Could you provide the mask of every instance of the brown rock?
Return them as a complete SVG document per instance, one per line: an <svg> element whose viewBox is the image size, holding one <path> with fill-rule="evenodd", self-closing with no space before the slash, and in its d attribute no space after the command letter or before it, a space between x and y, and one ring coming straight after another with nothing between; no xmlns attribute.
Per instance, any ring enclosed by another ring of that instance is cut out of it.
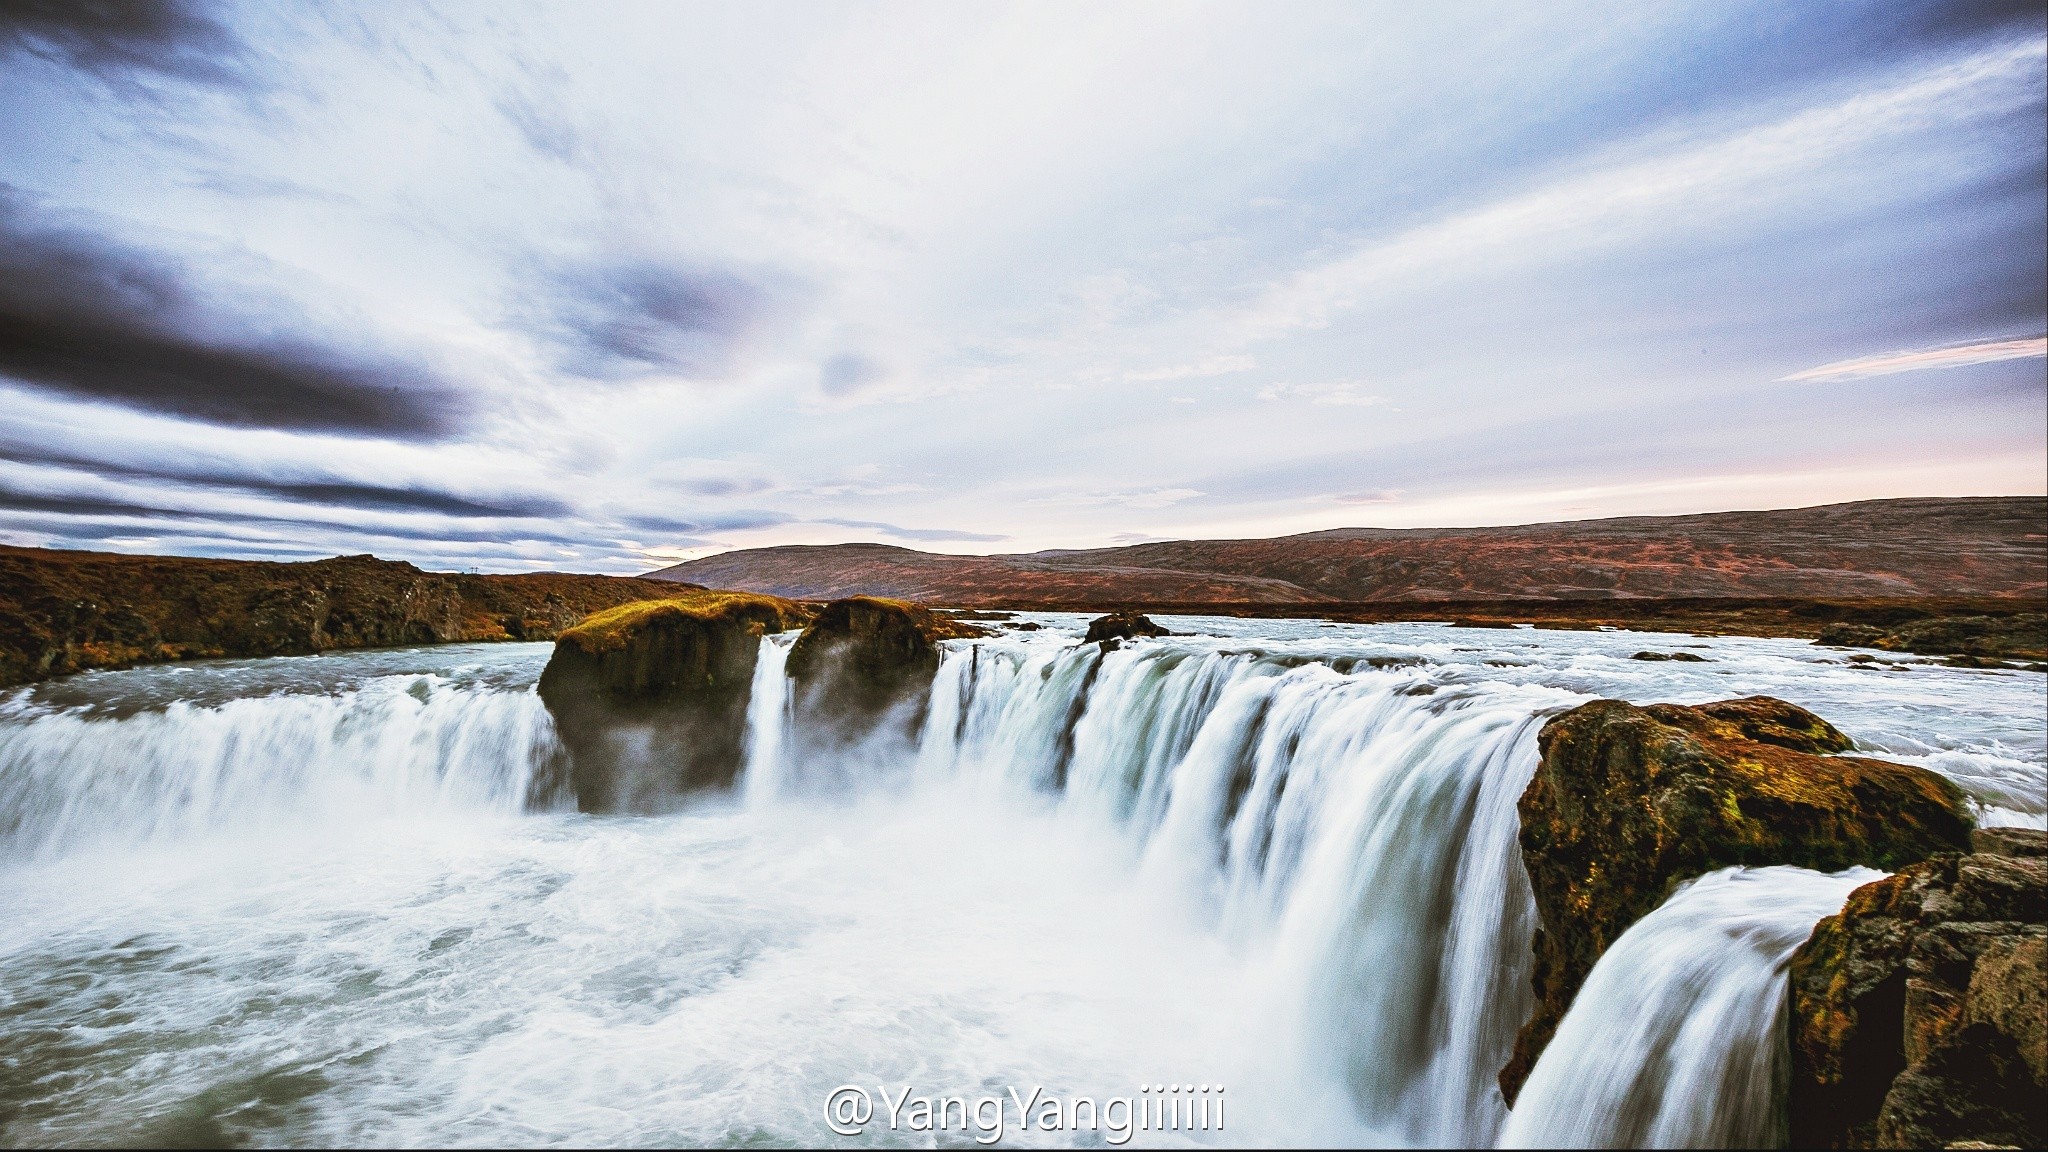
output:
<svg viewBox="0 0 2048 1152"><path fill-rule="evenodd" d="M1853 892L1840 915L1823 919L1790 964L1793 1069L1787 1106L1794 1145L1802 1147L1942 1147L1968 1141L2038 1148L2048 1136L2048 862L2041 855L1942 854ZM2042 833L2014 829L2010 841L2048 842Z"/></svg>
<svg viewBox="0 0 2048 1152"><path fill-rule="evenodd" d="M587 812L655 812L672 808L693 790L731 785L743 764L746 709L761 635L797 626L808 615L801 606L778 598L741 593L695 592L661 600L632 603L598 613L561 634L538 687L570 756L570 781L578 807Z"/></svg>
<svg viewBox="0 0 2048 1152"><path fill-rule="evenodd" d="M795 719L793 751L800 761L820 768L848 748L877 741L914 742L922 726L932 680L940 661L939 640L987 635L986 630L908 602L875 597L854 597L825 604L791 649L787 665L792 684Z"/></svg>
<svg viewBox="0 0 2048 1152"><path fill-rule="evenodd" d="M1518 1035L1514 1057L1499 1078L1510 1102L1600 954L1635 921L1660 904L1678 884L1723 866L1792 864L1830 872L1856 865L1891 868L1966 846L1970 823L1959 790L1927 769L1830 754L1849 749L1849 739L1815 715L1772 697L1753 697L1691 707L1594 701L1548 721L1539 738L1543 758L1519 804L1523 858L1535 893L1541 925L1534 942L1535 1012Z"/></svg>
<svg viewBox="0 0 2048 1152"><path fill-rule="evenodd" d="M1104 642L1145 637L1156 637L1170 635L1169 631L1143 615L1135 612L1120 611L1107 614L1090 622L1082 643Z"/></svg>

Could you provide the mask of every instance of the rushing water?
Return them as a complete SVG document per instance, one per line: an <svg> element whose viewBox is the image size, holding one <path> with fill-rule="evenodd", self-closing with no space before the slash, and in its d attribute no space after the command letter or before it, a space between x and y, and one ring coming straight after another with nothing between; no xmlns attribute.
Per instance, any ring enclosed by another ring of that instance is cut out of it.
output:
<svg viewBox="0 0 2048 1152"><path fill-rule="evenodd" d="M1839 910L1851 891L1887 874L1858 867L1833 875L1784 866L1718 871L1694 881L1629 929L1603 954L1529 1079L1502 1136L1501 1146L1526 1148L1679 1147L1761 1148L1782 1146L1787 1136L1782 1104L1788 1057L1785 1029L1786 967L1816 921Z"/></svg>
<svg viewBox="0 0 2048 1152"><path fill-rule="evenodd" d="M1041 615L1046 631L949 644L916 754L816 772L790 761L785 635L764 640L740 793L659 819L578 816L545 792L562 756L533 690L544 645L460 646L87 674L16 694L0 708L0 1134L5 1143L782 1143L833 1141L820 1108L844 1082L941 1095L1129 1095L1159 1080L1228 1084L1228 1143L1491 1143L1510 1118L1492 1081L1529 1006L1525 965L1535 917L1515 848L1515 811L1542 718L1594 696L1692 702L1765 691L1817 710L1874 752L1935 768L1962 783L1988 821L2043 823L2045 709L2040 674L1844 664L1842 654L1791 641L1167 618L1181 636L1100 652L1072 644L1083 617ZM1772 884L1703 880L1623 938L1593 977L1653 1005L1647 1020L1583 1011L1621 995L1588 990L1531 1079L1528 1111L1508 1132L1538 1139L1631 1139L1643 1114L1673 1143L1734 1139L1719 1118L1754 1114L1759 1094L1728 1071L1770 1048L1767 973L1849 880ZM1644 957L1683 939L1709 996L1611 975L1645 935ZM1684 1055L1647 1080L1558 1070L1629 1046ZM1013 1108L1006 1143L1100 1143L1103 1132L1017 1132ZM1683 646L1706 663L1638 663L1629 654ZM1593 1124L1572 1138L1537 1114L1544 1109ZM1139 1132L1133 1144L1174 1143L1191 1134ZM851 1142L930 1140L884 1129Z"/></svg>

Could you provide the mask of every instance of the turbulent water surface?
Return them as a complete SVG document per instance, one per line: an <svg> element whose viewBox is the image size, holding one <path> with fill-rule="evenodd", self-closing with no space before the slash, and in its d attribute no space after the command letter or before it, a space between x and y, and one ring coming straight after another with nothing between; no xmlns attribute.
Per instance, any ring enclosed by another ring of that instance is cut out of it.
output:
<svg viewBox="0 0 2048 1152"><path fill-rule="evenodd" d="M741 788L669 818L585 817L543 793L562 756L534 691L546 645L461 646L95 673L17 693L0 708L0 1134L5 1143L770 1144L834 1141L821 1107L842 1082L936 1096L1124 1096L1161 1081L1228 1086L1226 1133L1137 1131L1132 1143L1476 1143L1540 1141L1770 1142L1777 964L1858 879L1772 868L1705 878L1628 933L1596 970L1511 1121L1492 1081L1529 1006L1525 960L1535 917L1515 846L1515 812L1543 717L1594 696L1687 703L1764 692L1813 708L1874 752L1948 774L1990 821L2042 825L2047 720L2040 674L1854 665L1799 641L1162 617L1185 636L1130 644L1106 657L1073 644L1083 617L1039 615L1047 631L949 644L919 749L837 765L791 763L781 668L788 637L764 640ZM1109 1131L1019 1131L1012 1106L1004 1143L1102 1144ZM928 1143L934 1135L877 1125L849 1142ZM1702 654L1700 664L1628 660L1643 648Z"/></svg>

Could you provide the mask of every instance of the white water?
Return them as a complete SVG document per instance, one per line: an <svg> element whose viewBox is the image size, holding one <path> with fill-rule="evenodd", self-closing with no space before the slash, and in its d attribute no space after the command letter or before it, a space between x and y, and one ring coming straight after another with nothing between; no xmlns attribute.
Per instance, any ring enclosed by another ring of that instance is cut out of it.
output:
<svg viewBox="0 0 2048 1152"><path fill-rule="evenodd" d="M1857 867L1834 876L1795 867L1730 868L1699 878L1629 929L1604 953L1524 1086L1500 1145L1520 1148L1681 1147L1780 1148L1787 1138L1781 1103L1788 1070L1785 1027L1786 966L1819 919L1839 911L1850 892L1887 874Z"/></svg>
<svg viewBox="0 0 2048 1152"><path fill-rule="evenodd" d="M751 685L746 720L746 762L740 785L748 807L757 809L774 802L783 789L787 770L785 759L792 716L787 666L788 656L798 633L789 632L764 636Z"/></svg>
<svg viewBox="0 0 2048 1152"><path fill-rule="evenodd" d="M765 644L741 796L666 818L596 818L534 808L558 755L532 690L545 646L479 646L192 666L70 678L0 704L0 1052L0 1134L5 1143L231 1140L264 1143L768 1143L833 1141L817 1110L834 1084L887 1082L933 1093L1072 1092L1119 1096L1160 1078L1230 1084L1230 1143L1490 1143L1507 1116L1492 1082L1527 1006L1525 962L1533 915L1515 848L1515 810L1542 717L1593 696L1690 702L1765 691L1816 709L1872 748L1952 774L1996 820L2040 823L2044 763L2041 676L1929 668L1870 673L1799 642L1194 619L1167 622L1204 635L1134 644L1104 659L1070 645L1082 618L1042 615L1047 632L948 645L923 742L910 764L839 766L892 779L849 797L792 789L781 637ZM1710 664L1639 664L1628 653L1693 644Z"/></svg>

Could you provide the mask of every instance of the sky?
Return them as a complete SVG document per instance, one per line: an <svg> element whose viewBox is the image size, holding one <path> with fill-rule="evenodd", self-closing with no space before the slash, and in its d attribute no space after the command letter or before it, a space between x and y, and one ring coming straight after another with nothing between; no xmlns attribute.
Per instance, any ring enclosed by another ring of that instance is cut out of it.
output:
<svg viewBox="0 0 2048 1152"><path fill-rule="evenodd" d="M1023 3L282 4L12 0L0 8L0 543L279 560L368 552L437 569L639 572L737 547L870 541L948 552L1010 552L1375 526L1458 526L1794 506L1879 497L2038 494L2048 488L2048 36L2040 3L1319 4Z"/></svg>

